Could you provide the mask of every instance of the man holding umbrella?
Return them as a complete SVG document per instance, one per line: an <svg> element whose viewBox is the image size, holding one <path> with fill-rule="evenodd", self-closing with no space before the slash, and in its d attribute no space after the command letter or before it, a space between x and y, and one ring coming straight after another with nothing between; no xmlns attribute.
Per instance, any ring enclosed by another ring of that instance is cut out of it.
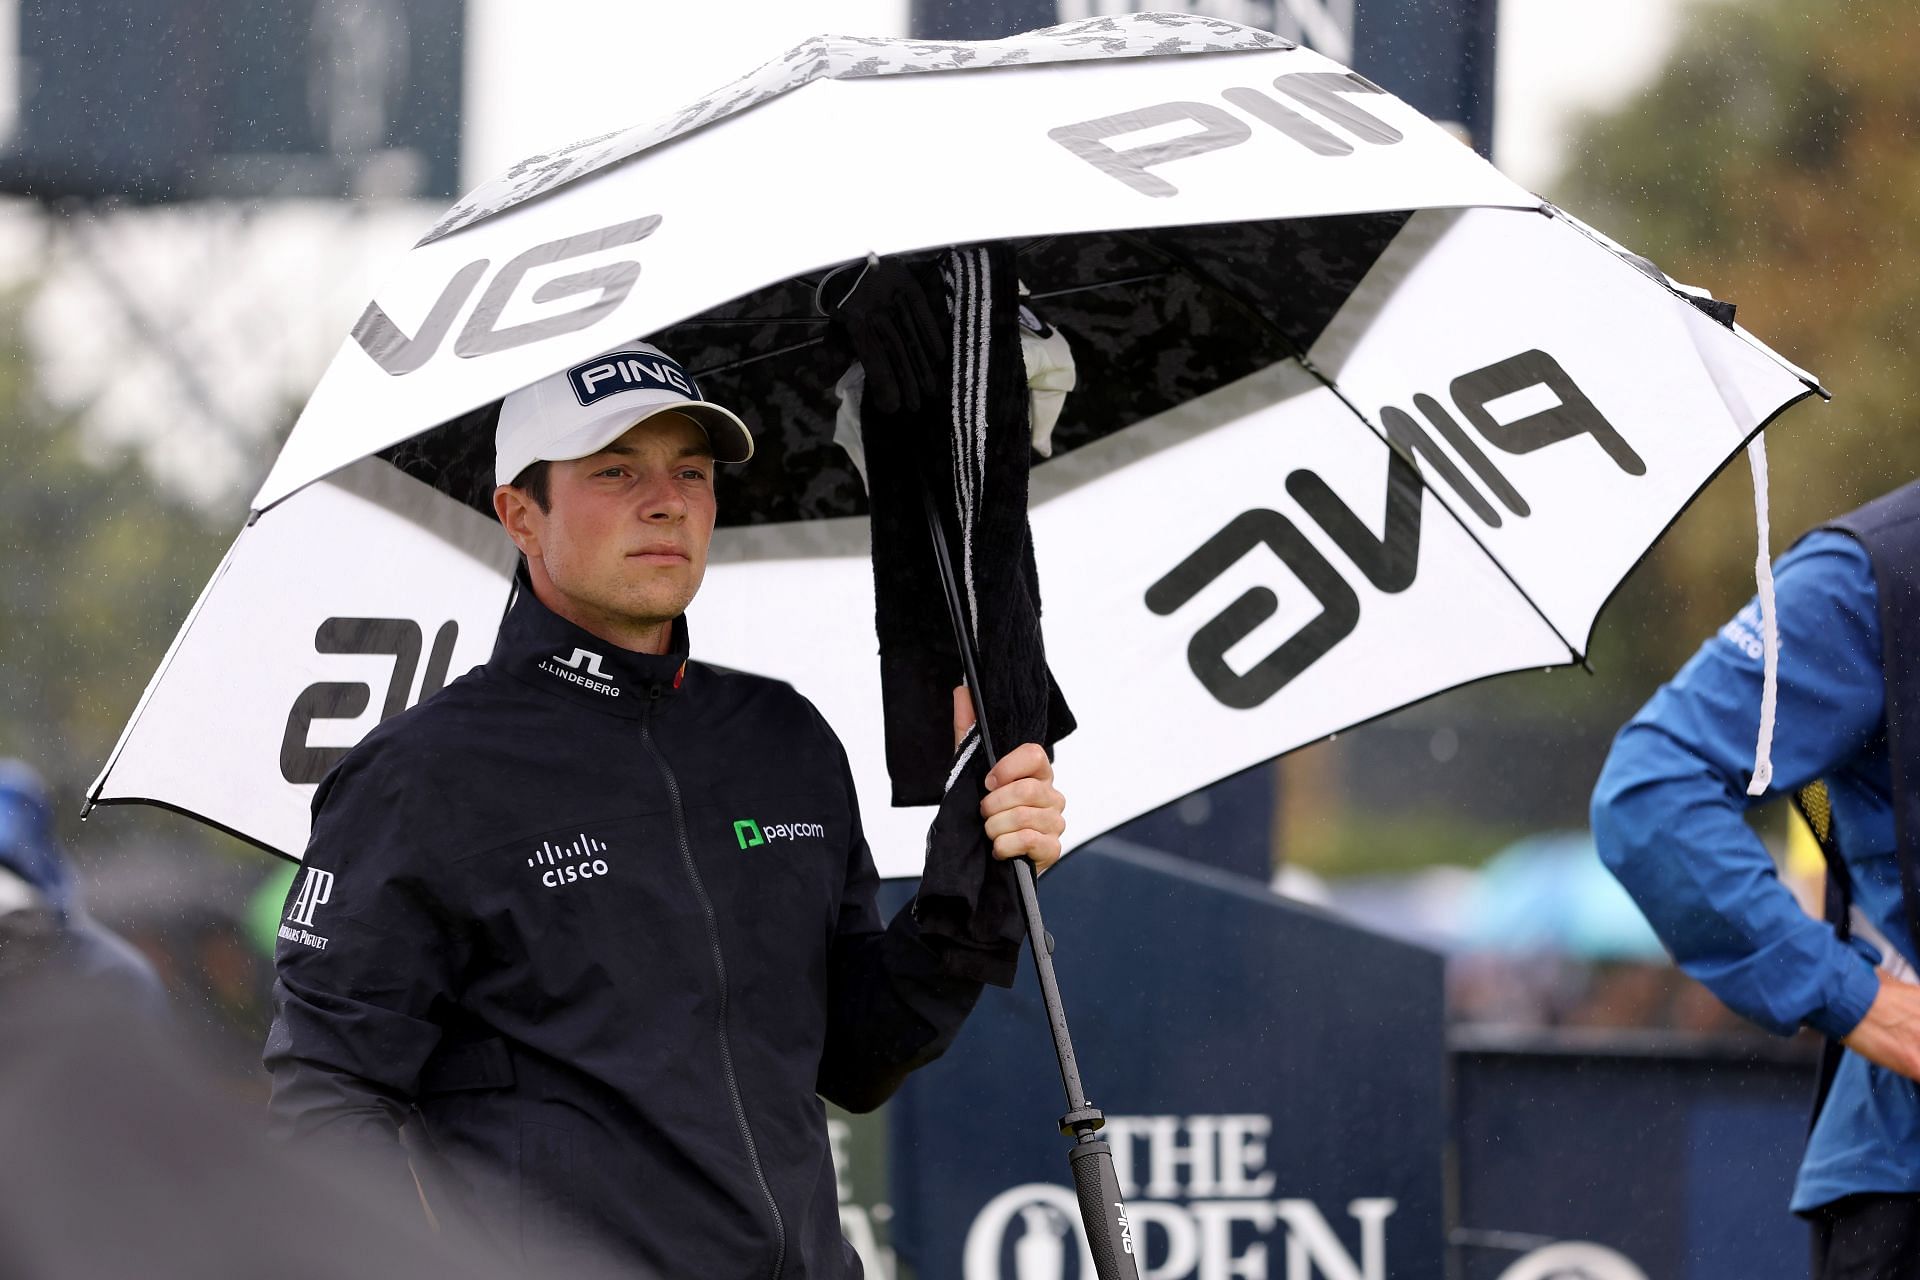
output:
<svg viewBox="0 0 1920 1280"><path fill-rule="evenodd" d="M368 735L318 788L311 841L280 929L276 1013L265 1056L274 1076L273 1128L294 1144L352 1141L384 1153L396 1193L414 1194L403 1172L402 1128L427 1208L543 1268L601 1255L671 1276L842 1276L859 1272L839 1233L834 1172L819 1095L855 1111L877 1107L908 1072L944 1051L980 992L977 969L923 934L911 907L883 926L845 752L812 705L787 685L693 661L683 612L700 585L715 519L714 465L746 463L754 440L735 413L703 400L691 376L657 348L634 342L508 395L496 431L494 511L523 555L518 591L489 662ZM1044 749L1028 743L999 761L979 809L995 858L1058 858L1063 806Z"/></svg>

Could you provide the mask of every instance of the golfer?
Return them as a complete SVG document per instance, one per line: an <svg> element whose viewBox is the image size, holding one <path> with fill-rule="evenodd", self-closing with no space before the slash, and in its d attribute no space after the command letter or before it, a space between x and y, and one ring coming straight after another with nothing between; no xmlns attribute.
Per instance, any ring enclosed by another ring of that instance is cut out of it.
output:
<svg viewBox="0 0 1920 1280"><path fill-rule="evenodd" d="M443 1230L475 1233L543 1275L609 1258L630 1274L703 1277L858 1277L861 1265L843 1240L821 1096L857 1112L873 1108L952 1041L981 988L950 971L907 909L885 924L844 749L814 707L787 684L693 661L684 611L700 586L715 520L714 465L746 463L754 441L736 414L702 399L691 376L655 347L632 343L507 396L496 431L494 511L525 559L490 661L370 733L318 787L311 839L280 928L275 1019L266 1048L273 1130L296 1145L350 1142L376 1151L395 1195L420 1196ZM991 774L980 812L996 858L1058 859L1064 807L1044 751L1029 743L1007 754Z"/></svg>
<svg viewBox="0 0 1920 1280"><path fill-rule="evenodd" d="M1772 739L1773 778L1761 798L1747 794L1760 716L1764 653L1759 602L1749 603L1620 731L1594 793L1591 818L1600 854L1642 908L1682 968L1743 1016L1780 1035L1809 1025L1840 1046L1802 1159L1790 1206L1810 1222L1815 1280L1920 1278L1920 988L1913 977L1920 912L1920 832L1913 790L1920 759L1920 482L1895 491L1802 537L1775 565L1779 633L1777 730ZM1777 878L1772 857L1742 817L1754 804L1798 791L1823 781L1830 838L1828 924L1808 917Z"/></svg>

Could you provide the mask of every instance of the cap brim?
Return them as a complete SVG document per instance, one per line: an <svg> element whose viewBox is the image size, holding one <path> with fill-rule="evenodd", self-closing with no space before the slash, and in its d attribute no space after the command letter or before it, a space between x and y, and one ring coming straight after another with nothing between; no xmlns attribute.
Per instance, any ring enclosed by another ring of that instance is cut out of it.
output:
<svg viewBox="0 0 1920 1280"><path fill-rule="evenodd" d="M699 425L707 437L716 462L735 464L749 461L754 451L753 437L741 419L726 408L706 401L679 401L650 407L635 413L629 408L586 423L541 451L544 461L569 461L589 456L601 450L636 425L667 413L681 413Z"/></svg>
<svg viewBox="0 0 1920 1280"><path fill-rule="evenodd" d="M633 425L664 412L680 412L702 427L707 436L717 462L732 464L746 463L753 456L755 444L752 434L741 419L725 407L707 401L690 401L680 404L665 406L642 415Z"/></svg>

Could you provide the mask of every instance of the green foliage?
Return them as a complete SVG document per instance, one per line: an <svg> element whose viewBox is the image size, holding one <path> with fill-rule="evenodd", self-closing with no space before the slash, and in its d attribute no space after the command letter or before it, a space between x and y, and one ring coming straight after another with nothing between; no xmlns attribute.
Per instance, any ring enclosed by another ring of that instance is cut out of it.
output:
<svg viewBox="0 0 1920 1280"><path fill-rule="evenodd" d="M1907 0L1856 0L1814 7L1785 0L1697 3L1669 64L1647 91L1620 113L1587 122L1551 197L1683 280L1737 303L1742 324L1820 379L1835 401L1794 408L1768 436L1776 554L1804 529L1920 474L1920 370L1911 353L1920 325L1920 12ZM1635 700L1672 670L1752 592L1752 500L1747 467L1737 462L1689 509L1604 618L1595 644L1594 665Z"/></svg>
<svg viewBox="0 0 1920 1280"><path fill-rule="evenodd" d="M7 564L0 577L0 752L28 759L45 775L58 793L63 821L75 814L80 796L104 762L161 656L218 561L244 512L198 513L167 499L132 460L92 445L80 424L55 414L36 398L17 325L17 307L0 304L0 349L16 354L0 364L0 510L5 512Z"/></svg>
<svg viewBox="0 0 1920 1280"><path fill-rule="evenodd" d="M1852 0L1817 7L1786 0L1696 0L1666 68L1624 109L1585 121L1572 141L1564 174L1543 193L1683 280L1737 303L1741 324L1824 382L1834 403L1804 402L1768 431L1774 554L1806 529L1920 474L1920 240L1920 10L1909 0ZM1559 731L1568 748L1559 767L1568 794L1584 794L1599 763L1593 750L1752 595L1755 543L1752 487L1746 462L1738 457L1677 521L1602 613L1590 647L1591 675L1563 670L1506 676L1437 698L1407 716L1493 731L1503 724ZM1293 854L1328 875L1439 862L1477 863L1512 835L1517 805L1494 771L1470 812L1427 804L1396 813L1345 810L1298 841ZM1339 744L1368 759L1367 728Z"/></svg>
<svg viewBox="0 0 1920 1280"><path fill-rule="evenodd" d="M1522 825L1500 821L1498 815L1448 812L1378 813L1357 809L1344 812L1338 821L1303 831L1299 843L1282 851L1286 860L1325 877L1343 877L1403 874L1438 864L1475 868L1530 832Z"/></svg>

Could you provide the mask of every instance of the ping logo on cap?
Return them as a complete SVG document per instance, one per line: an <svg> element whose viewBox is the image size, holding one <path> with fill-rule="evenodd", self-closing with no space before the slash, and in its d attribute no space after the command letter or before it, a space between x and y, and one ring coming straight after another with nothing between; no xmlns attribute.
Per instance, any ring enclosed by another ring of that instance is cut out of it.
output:
<svg viewBox="0 0 1920 1280"><path fill-rule="evenodd" d="M568 369L567 378L577 400L583 407L628 390L659 390L697 400L701 397L694 380L676 362L656 351L628 350L609 353Z"/></svg>

